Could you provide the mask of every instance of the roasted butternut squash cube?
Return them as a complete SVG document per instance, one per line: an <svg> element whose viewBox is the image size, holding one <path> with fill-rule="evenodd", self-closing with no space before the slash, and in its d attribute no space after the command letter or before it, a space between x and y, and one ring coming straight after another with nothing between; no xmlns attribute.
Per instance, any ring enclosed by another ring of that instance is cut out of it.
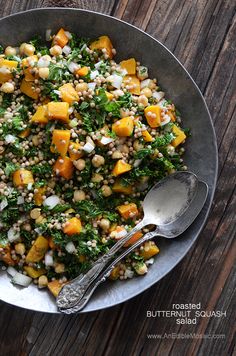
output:
<svg viewBox="0 0 236 356"><path fill-rule="evenodd" d="M138 213L137 205L134 203L128 203L130 204L126 204L118 206L117 209L120 214L124 219L128 219L137 217L139 212Z"/></svg>
<svg viewBox="0 0 236 356"><path fill-rule="evenodd" d="M10 70L13 70L17 68L18 64L18 62L13 60L9 60L1 58L0 61L0 68L4 67Z"/></svg>
<svg viewBox="0 0 236 356"><path fill-rule="evenodd" d="M21 138L25 138L29 136L31 131L28 127L27 129L23 130L18 136Z"/></svg>
<svg viewBox="0 0 236 356"><path fill-rule="evenodd" d="M45 105L41 105L43 106L38 106L37 110L36 111L32 117L31 120L31 122L41 124L46 124L48 123L47 110L47 106Z"/></svg>
<svg viewBox="0 0 236 356"><path fill-rule="evenodd" d="M172 140L171 144L175 147L176 147L180 144L186 139L186 135L185 135L184 131L181 130L178 126L174 125L173 124L172 131L175 136L176 136L174 140Z"/></svg>
<svg viewBox="0 0 236 356"><path fill-rule="evenodd" d="M113 51L112 53L113 46L111 41L109 37L107 36L100 36L97 40L93 41L90 45L90 49L95 50L99 50L106 49L106 52L110 59L111 58L112 60L113 56Z"/></svg>
<svg viewBox="0 0 236 356"><path fill-rule="evenodd" d="M74 102L79 100L79 98L78 94L71 83L67 83L60 87L59 88L60 94L61 92L61 97L62 101L66 102L70 104L72 104Z"/></svg>
<svg viewBox="0 0 236 356"><path fill-rule="evenodd" d="M153 138L150 133L146 130L144 131L142 131L142 135L144 140L147 142L152 142L153 140Z"/></svg>
<svg viewBox="0 0 236 356"><path fill-rule="evenodd" d="M137 232L133 235L132 236L124 245L124 247L128 247L132 245L137 241L143 236L143 233L140 231Z"/></svg>
<svg viewBox="0 0 236 356"><path fill-rule="evenodd" d="M47 104L48 110L48 118L51 120L58 120L67 123L69 122L69 111L68 113L69 108L69 104L66 102L50 102Z"/></svg>
<svg viewBox="0 0 236 356"><path fill-rule="evenodd" d="M0 82L1 84L10 80L11 79L13 79L12 71L15 70L16 70L18 63L17 61L9 60L1 58L0 61Z"/></svg>
<svg viewBox="0 0 236 356"><path fill-rule="evenodd" d="M73 161L77 160L83 156L83 151L81 149L81 145L78 143L72 142L72 140L69 144L69 148L68 150L70 159Z"/></svg>
<svg viewBox="0 0 236 356"><path fill-rule="evenodd" d="M36 100L37 100L39 95L36 90L37 88L34 83L30 81L26 81L24 78L21 83L20 88L21 92L33 99Z"/></svg>
<svg viewBox="0 0 236 356"><path fill-rule="evenodd" d="M133 132L134 127L134 123L132 118L130 117L125 117L115 122L112 126L112 132L113 130L116 134L118 136L122 137L131 136Z"/></svg>
<svg viewBox="0 0 236 356"><path fill-rule="evenodd" d="M55 297L57 297L63 286L63 284L58 280L54 280L50 282L49 282L47 286L49 290L53 295Z"/></svg>
<svg viewBox="0 0 236 356"><path fill-rule="evenodd" d="M141 92L140 81L135 75L126 75L123 80L124 82L128 87L129 92L135 95L140 95Z"/></svg>
<svg viewBox="0 0 236 356"><path fill-rule="evenodd" d="M41 187L37 188L37 192L35 193L34 194L34 199L35 205L40 206L42 205L43 201L43 197L46 191L46 187L44 186L45 187Z"/></svg>
<svg viewBox="0 0 236 356"><path fill-rule="evenodd" d="M160 126L161 122L161 107L157 105L150 105L152 106L147 106L144 110L144 112L146 119L148 123L151 128L155 128L159 126Z"/></svg>
<svg viewBox="0 0 236 356"><path fill-rule="evenodd" d="M130 75L135 75L136 73L136 60L133 58L129 58L131 59L121 61L120 64L121 68L126 70L127 74Z"/></svg>
<svg viewBox="0 0 236 356"><path fill-rule="evenodd" d="M113 192L128 195L132 193L133 189L132 185L123 185L121 180L119 179L117 179L114 184L112 188Z"/></svg>
<svg viewBox="0 0 236 356"><path fill-rule="evenodd" d="M60 157L59 156L53 167L53 168L57 175L58 174L64 178L68 180L71 179L72 175L73 175L74 167L72 162L69 157L65 156L64 158Z"/></svg>
<svg viewBox="0 0 236 356"><path fill-rule="evenodd" d="M48 249L48 240L42 236L38 236L37 238L30 249L27 255L26 256L26 262L29 263L34 263L38 262L43 259L43 258L45 254Z"/></svg>
<svg viewBox="0 0 236 356"><path fill-rule="evenodd" d="M114 97L113 94L107 91L105 91L105 93L107 97L107 98L110 102L113 98Z"/></svg>
<svg viewBox="0 0 236 356"><path fill-rule="evenodd" d="M72 219L67 220L64 226L63 231L64 233L70 236L75 234L79 234L81 231L82 227L81 220L75 217L71 218Z"/></svg>
<svg viewBox="0 0 236 356"><path fill-rule="evenodd" d="M169 115L171 119L172 122L175 122L176 121L176 117L174 112L170 110L168 110L167 113L167 115Z"/></svg>
<svg viewBox="0 0 236 356"><path fill-rule="evenodd" d="M0 67L0 84L2 84L14 78L13 77L13 76L10 70L7 68L2 67L1 69Z"/></svg>
<svg viewBox="0 0 236 356"><path fill-rule="evenodd" d="M89 72L89 68L86 66L85 66L81 68L76 71L76 75L77 73L78 75L84 77L82 76L86 76Z"/></svg>
<svg viewBox="0 0 236 356"><path fill-rule="evenodd" d="M22 168L17 170L13 173L13 182L15 186L23 186L27 185L31 183L33 184L34 183L34 179L31 171Z"/></svg>
<svg viewBox="0 0 236 356"><path fill-rule="evenodd" d="M2 250L0 252L0 261L2 261L6 264L10 266L14 266L17 261L12 259L11 250L9 246L5 246L7 247L2 247Z"/></svg>
<svg viewBox="0 0 236 356"><path fill-rule="evenodd" d="M38 59L37 55L33 55L22 59L22 61L21 63L23 68L23 72L25 77L23 78L27 81L34 81L37 77L38 79L38 74L34 73L31 72L31 71L34 66L38 61Z"/></svg>
<svg viewBox="0 0 236 356"><path fill-rule="evenodd" d="M113 169L112 173L114 176L118 176L122 174L131 170L132 168L133 167L129 164L120 159L120 160L117 161L114 168Z"/></svg>
<svg viewBox="0 0 236 356"><path fill-rule="evenodd" d="M55 152L60 154L63 158L65 156L68 150L70 139L70 130L62 130L54 129L53 131L52 138L52 142L51 151L55 153Z"/></svg>
<svg viewBox="0 0 236 356"><path fill-rule="evenodd" d="M25 266L24 269L31 278L35 279L46 273L46 270L42 268L38 269L36 269L30 266Z"/></svg>
<svg viewBox="0 0 236 356"><path fill-rule="evenodd" d="M146 260L150 259L150 258L159 253L159 249L153 241L148 241L144 243L143 248L144 249L140 250L140 255Z"/></svg>
<svg viewBox="0 0 236 356"><path fill-rule="evenodd" d="M109 279L113 280L117 280L119 278L120 274L119 275L120 269L120 267L119 266L115 266L112 270L109 276Z"/></svg>
<svg viewBox="0 0 236 356"><path fill-rule="evenodd" d="M53 40L53 45L58 45L63 48L68 42L69 40L68 36L66 34L64 29L62 27L55 36Z"/></svg>

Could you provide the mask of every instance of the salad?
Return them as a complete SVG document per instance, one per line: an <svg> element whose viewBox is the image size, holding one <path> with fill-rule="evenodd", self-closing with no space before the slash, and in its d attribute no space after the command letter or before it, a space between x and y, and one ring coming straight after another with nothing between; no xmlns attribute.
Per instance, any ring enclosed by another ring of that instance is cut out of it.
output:
<svg viewBox="0 0 236 356"><path fill-rule="evenodd" d="M181 128L181 118L173 103L167 100L156 79L149 79L148 69L134 58L129 58L117 63L114 59L116 52L109 37L104 35L95 40L84 39L61 28L56 35L51 35L51 30L46 32L47 45L38 37L17 47L0 47L0 266L11 275L13 283L26 287L32 282L40 288L48 288L56 297L63 284L88 270L92 261L108 251L117 240L125 236L142 217L142 200L154 183L177 170L187 170L181 157L184 152L182 145L188 135L188 130ZM109 279L122 280L145 274L159 250L154 241L147 241L113 269ZM125 248L138 240L149 229L144 229L131 237Z"/></svg>

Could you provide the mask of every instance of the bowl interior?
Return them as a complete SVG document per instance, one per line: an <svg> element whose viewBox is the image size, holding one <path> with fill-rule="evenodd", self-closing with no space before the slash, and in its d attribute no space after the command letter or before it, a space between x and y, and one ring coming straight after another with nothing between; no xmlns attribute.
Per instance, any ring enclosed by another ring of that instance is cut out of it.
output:
<svg viewBox="0 0 236 356"><path fill-rule="evenodd" d="M161 251L146 277L132 279L125 282L107 282L98 289L84 311L97 310L120 303L140 293L162 278L183 258L194 242L202 228L207 217L214 193L217 171L217 151L215 135L210 116L204 100L195 83L177 59L160 43L147 34L128 24L108 16L92 12L75 9L55 8L33 10L13 15L0 20L0 42L3 46L10 45L17 45L21 42L26 41L38 34L45 38L46 29L51 29L54 34L58 28L62 27L83 37L94 38L107 33L117 51L115 61L134 57L149 68L149 76L157 78L159 86L166 92L166 97L173 101L183 116L185 127L190 127L193 136L186 143L186 153L184 158L189 170L196 174L209 185L209 196L202 212L188 230L180 238L170 241L159 238L158 245ZM46 291L40 291L32 285L28 288L23 289L13 286L5 272L0 272L0 299L17 306L44 312L57 312L54 298Z"/></svg>

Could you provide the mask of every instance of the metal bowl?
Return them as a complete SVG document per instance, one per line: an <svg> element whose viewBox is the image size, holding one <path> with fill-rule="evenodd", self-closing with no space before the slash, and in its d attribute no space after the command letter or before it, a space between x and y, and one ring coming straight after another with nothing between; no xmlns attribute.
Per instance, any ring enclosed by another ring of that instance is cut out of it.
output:
<svg viewBox="0 0 236 356"><path fill-rule="evenodd" d="M189 170L196 174L209 185L209 196L202 212L188 230L180 238L170 241L159 238L158 243L161 251L146 276L132 279L127 281L107 282L98 289L84 311L93 311L116 305L129 299L144 291L158 281L174 268L187 253L197 238L206 221L212 201L216 183L218 161L216 139L210 115L203 97L196 84L181 64L168 49L155 39L133 26L124 22L108 16L93 12L76 9L56 8L45 8L32 10L9 16L0 20L0 42L3 46L10 45L17 45L28 40L36 34L40 34L44 39L46 29L52 29L53 34L60 26L83 37L94 38L104 34L109 35L117 51L116 61L134 57L149 68L150 77L157 77L159 85L166 92L167 98L171 98L184 117L184 125L191 128L192 136L186 143L186 153L184 158ZM12 286L6 272L0 271L0 299L13 305L37 311L55 313L57 310L54 298L45 290L39 290L33 285L24 289Z"/></svg>

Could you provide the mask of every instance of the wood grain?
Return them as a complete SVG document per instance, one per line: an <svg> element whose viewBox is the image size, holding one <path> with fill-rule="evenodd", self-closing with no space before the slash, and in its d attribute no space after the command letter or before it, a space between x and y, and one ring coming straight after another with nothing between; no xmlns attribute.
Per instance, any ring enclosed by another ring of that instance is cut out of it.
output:
<svg viewBox="0 0 236 356"><path fill-rule="evenodd" d="M123 304L107 310L76 316L50 315L30 312L1 303L0 325L4 325L0 332L1 355L40 355L144 355L171 355L175 356L231 355L235 352L235 319L233 313L236 309L235 286L236 226L235 222L236 142L235 138L236 114L235 104L236 100L236 12L235 3L230 0L104 0L97 1L73 0L21 0L0 1L0 16L32 8L46 6L62 6L79 7L114 15L141 28L163 42L181 61L196 81L205 96L214 122L219 148L219 175L216 193L209 220L197 242L177 268L156 285L139 296ZM177 326L172 318L146 318L146 310L171 310L172 303L192 303L201 303L202 309L227 311L227 318L204 318L195 326ZM225 334L225 339L179 339L175 338L149 339L146 334L164 334L166 333Z"/></svg>

